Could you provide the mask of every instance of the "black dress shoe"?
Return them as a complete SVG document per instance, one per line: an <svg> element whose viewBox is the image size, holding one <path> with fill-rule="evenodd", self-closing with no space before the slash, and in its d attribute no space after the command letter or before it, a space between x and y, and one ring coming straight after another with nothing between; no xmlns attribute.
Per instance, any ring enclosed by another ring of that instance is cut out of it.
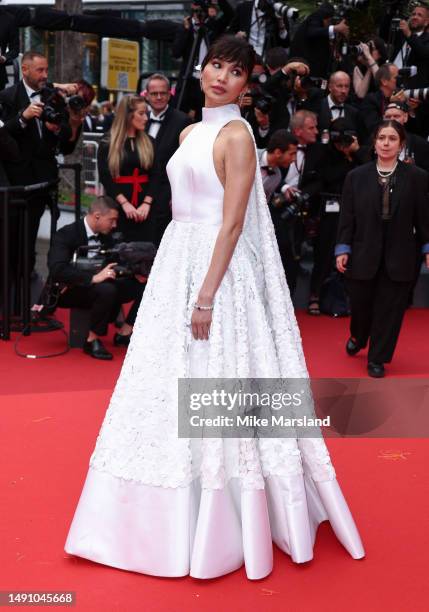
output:
<svg viewBox="0 0 429 612"><path fill-rule="evenodd" d="M354 339L350 337L347 342L346 345L346 351L349 356L353 356L357 354L361 349L361 348Z"/></svg>
<svg viewBox="0 0 429 612"><path fill-rule="evenodd" d="M385 372L384 365L379 363L372 362L368 362L367 371L368 369L368 375L375 378L381 378L385 376Z"/></svg>
<svg viewBox="0 0 429 612"><path fill-rule="evenodd" d="M113 338L114 346L128 346L130 342L131 334L125 335L123 334L115 333Z"/></svg>
<svg viewBox="0 0 429 612"><path fill-rule="evenodd" d="M82 350L87 354L96 359L105 360L113 360L113 355L105 349L104 345L98 338L90 342L86 341Z"/></svg>

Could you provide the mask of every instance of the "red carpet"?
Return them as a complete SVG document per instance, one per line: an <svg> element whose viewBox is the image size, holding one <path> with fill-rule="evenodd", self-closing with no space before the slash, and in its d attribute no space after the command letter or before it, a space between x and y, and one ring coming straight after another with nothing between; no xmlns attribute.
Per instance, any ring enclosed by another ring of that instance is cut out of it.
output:
<svg viewBox="0 0 429 612"><path fill-rule="evenodd" d="M63 551L66 534L83 482L88 462L121 362L119 349L112 363L96 362L75 350L62 357L42 361L24 360L14 355L12 343L0 342L2 465L0 475L0 590L76 591L78 612L224 610L314 612L374 611L415 612L426 610L429 593L427 576L429 541L429 501L427 471L429 448L426 440L351 439L327 441L337 470L338 477L359 526L367 554L363 561L352 561L325 523L319 528L314 561L298 567L276 549L273 574L260 582L249 582L243 568L230 575L207 582L190 578L162 579L120 571L67 556ZM308 363L313 376L365 376L365 357L346 358L343 347L349 321L309 317L302 313L299 318ZM395 359L387 372L393 376L425 376L429 375L428 352L424 340L429 320L429 311L408 311ZM57 333L23 339L25 351L42 353L60 349L63 339Z"/></svg>

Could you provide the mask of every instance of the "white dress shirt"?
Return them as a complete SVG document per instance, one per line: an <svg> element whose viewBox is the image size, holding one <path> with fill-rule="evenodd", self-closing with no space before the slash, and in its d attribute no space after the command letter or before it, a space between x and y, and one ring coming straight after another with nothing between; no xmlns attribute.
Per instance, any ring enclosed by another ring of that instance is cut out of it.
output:
<svg viewBox="0 0 429 612"><path fill-rule="evenodd" d="M33 96L36 90L32 89L26 82L24 78L23 80L23 84L27 94L30 101L30 103L36 102L40 102L41 101L40 94L35 95ZM36 118L36 122L38 129L40 138L42 138L42 124L40 120L41 119Z"/></svg>
<svg viewBox="0 0 429 612"><path fill-rule="evenodd" d="M330 94L327 97L329 108L331 112L332 118L332 120L335 120L341 117L344 117L344 104L337 104L332 98ZM334 106L341 106L342 108L340 109L336 108L332 110L333 105Z"/></svg>
<svg viewBox="0 0 429 612"><path fill-rule="evenodd" d="M148 134L155 140L161 127L161 124L170 105L167 105L163 111L157 115L154 114L152 110L150 110L149 117L149 121L153 121L152 122L148 130Z"/></svg>

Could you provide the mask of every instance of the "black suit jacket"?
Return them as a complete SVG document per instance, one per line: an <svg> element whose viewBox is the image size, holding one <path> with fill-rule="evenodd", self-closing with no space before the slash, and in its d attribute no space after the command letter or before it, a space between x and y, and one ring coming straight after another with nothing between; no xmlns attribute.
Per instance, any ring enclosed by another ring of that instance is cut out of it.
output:
<svg viewBox="0 0 429 612"><path fill-rule="evenodd" d="M393 58L395 58L402 48L405 41L409 44L410 51L403 66L417 66L417 74L405 80L405 84L407 88L412 88L427 87L429 84L429 32L424 32L419 36L413 34L406 40L402 32L398 32Z"/></svg>
<svg viewBox="0 0 429 612"><path fill-rule="evenodd" d="M58 165L55 157L56 153L70 154L74 149L77 141L70 141L71 131L68 126L64 126L58 136L51 132L42 123L42 137L41 139L35 118L30 120L25 128L21 127L18 118L18 113L27 107L30 101L22 81L21 82L0 92L0 104L2 108L2 119L5 123L8 130L18 144L20 153L18 160L7 160L4 165L11 185L27 185L56 179L58 174Z"/></svg>
<svg viewBox="0 0 429 612"><path fill-rule="evenodd" d="M388 103L380 89L375 92L367 94L362 101L359 112L359 118L363 133L362 136L365 140L371 139L373 132L382 119L384 114L384 111Z"/></svg>
<svg viewBox="0 0 429 612"><path fill-rule="evenodd" d="M385 244L383 249L383 223L381 215L381 189L379 185L375 162L370 162L353 170L347 175L343 189L337 243L352 248L346 276L358 280L367 280L375 277L383 257L388 275L394 281L411 282L415 279L418 245L429 243L429 175L423 170L412 164L399 163L396 173L396 184L392 193L391 212L392 216L386 231Z"/></svg>
<svg viewBox="0 0 429 612"><path fill-rule="evenodd" d="M305 58L310 63L310 72L312 76L327 78L330 70L332 60L331 43L329 37L329 28L323 25L323 18L317 11L306 18L296 31L290 46L290 52L291 56L296 56Z"/></svg>
<svg viewBox="0 0 429 612"><path fill-rule="evenodd" d="M159 171L153 193L155 206L155 213L164 214L169 211L169 204L171 197L171 191L166 170L166 165L179 146L179 136L183 129L192 123L191 119L183 112L174 108L170 105L166 112L155 140L155 155L156 161ZM147 126L147 132L151 124L150 119Z"/></svg>
<svg viewBox="0 0 429 612"><path fill-rule="evenodd" d="M233 34L241 31L245 32L248 40L252 23L252 13L254 2L254 0L248 0L239 3L236 7L235 14L231 22L230 30ZM288 47L290 42L289 34L286 38L281 38L279 34L278 23L274 16L271 19L269 16L266 20L266 30L264 47L264 51L270 48L279 46ZM285 20L285 28L289 31L287 20Z"/></svg>
<svg viewBox="0 0 429 612"><path fill-rule="evenodd" d="M14 16L10 14L6 9L0 7L0 50L2 55L6 58L6 63L0 64L0 89L3 89L7 83L6 65L18 57L19 51L19 31L16 25Z"/></svg>
<svg viewBox="0 0 429 612"><path fill-rule="evenodd" d="M77 248L88 244L87 236L83 219L63 227L54 234L48 256L48 266L51 279L55 282L63 283L68 286L90 286L93 275L91 272L78 270L72 263L73 255ZM113 244L110 236L104 236L100 235L100 241L104 246L109 247Z"/></svg>
<svg viewBox="0 0 429 612"><path fill-rule="evenodd" d="M319 132L326 129L329 129L332 121L332 113L330 109L327 97L321 99L319 108L317 113L318 115L318 126ZM345 102L344 107L344 113L340 116L347 120L350 124L358 133L360 132L359 125L359 118L358 120L359 113L357 109L351 105Z"/></svg>
<svg viewBox="0 0 429 612"><path fill-rule="evenodd" d="M407 133L406 146L406 154L414 159L415 164L421 168L429 172L429 142L423 138L415 134Z"/></svg>
<svg viewBox="0 0 429 612"><path fill-rule="evenodd" d="M8 131L6 127L2 127L0 130L0 186L6 186L10 183L8 179L2 163L6 160L13 160L17 161L19 158L19 150L18 146L16 142L13 138Z"/></svg>

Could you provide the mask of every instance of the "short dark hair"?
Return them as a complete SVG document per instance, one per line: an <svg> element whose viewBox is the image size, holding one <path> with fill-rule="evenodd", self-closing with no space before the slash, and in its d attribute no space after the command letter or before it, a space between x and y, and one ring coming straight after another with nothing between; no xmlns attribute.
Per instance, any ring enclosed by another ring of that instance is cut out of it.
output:
<svg viewBox="0 0 429 612"><path fill-rule="evenodd" d="M390 80L391 76L391 70L390 70L393 65L394 64L386 63L380 66L376 73L374 77L375 84L376 84L378 88L381 84L381 80Z"/></svg>
<svg viewBox="0 0 429 612"><path fill-rule="evenodd" d="M21 64L26 63L24 62L32 61L36 58L43 59L47 59L47 58L44 54L37 51L32 50L28 50L30 51L27 51L22 55Z"/></svg>
<svg viewBox="0 0 429 612"><path fill-rule="evenodd" d="M201 71L214 58L235 64L246 72L249 81L255 64L256 54L254 48L245 40L232 35L224 35L217 39L209 49L201 65Z"/></svg>
<svg viewBox="0 0 429 612"><path fill-rule="evenodd" d="M404 144L406 141L406 131L402 124L395 120L387 120L387 119L380 122L376 128L374 132L374 143L377 138L381 130L385 128L390 127L394 129L397 133L400 139L401 144Z"/></svg>
<svg viewBox="0 0 429 612"><path fill-rule="evenodd" d="M87 81L83 79L78 80L74 83L79 87L79 95L84 99L86 106L89 106L93 101L96 95L95 91L91 84Z"/></svg>
<svg viewBox="0 0 429 612"><path fill-rule="evenodd" d="M271 136L269 140L268 144L266 148L267 152L272 153L274 150L279 149L284 152L292 145L298 145L298 141L294 135L285 129L279 129L274 132Z"/></svg>
<svg viewBox="0 0 429 612"><path fill-rule="evenodd" d="M100 196L96 198L90 203L89 210L90 213L100 212L102 214L107 214L108 211L113 210L119 211L119 206L117 202L110 197L105 195L106 196Z"/></svg>
<svg viewBox="0 0 429 612"><path fill-rule="evenodd" d="M266 53L266 57L265 61L266 65L273 69L277 69L285 66L288 61L288 53L285 48L281 47L273 47L268 49Z"/></svg>

